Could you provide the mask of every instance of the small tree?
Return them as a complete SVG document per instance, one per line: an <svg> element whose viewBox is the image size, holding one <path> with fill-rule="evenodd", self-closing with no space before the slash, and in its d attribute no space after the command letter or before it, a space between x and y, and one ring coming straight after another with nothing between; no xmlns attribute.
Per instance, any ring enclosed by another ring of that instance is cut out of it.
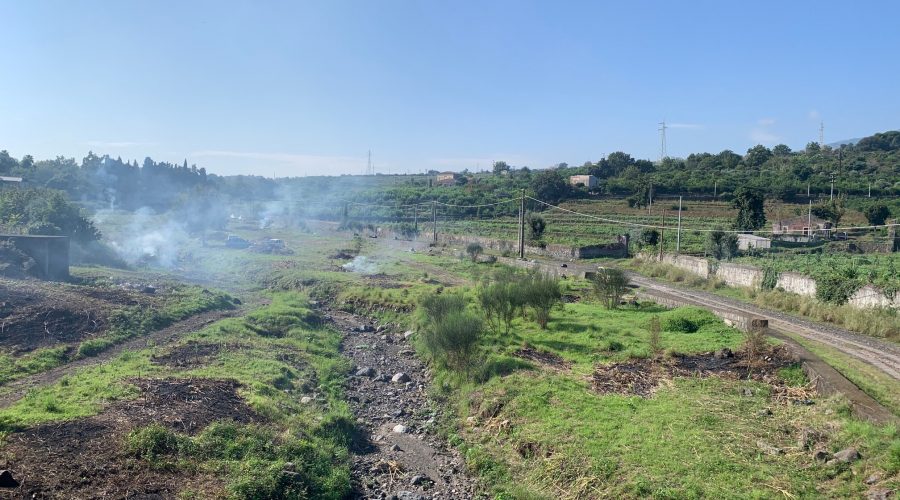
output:
<svg viewBox="0 0 900 500"><path fill-rule="evenodd" d="M629 284L629 280L622 270L610 268L600 268L591 279L595 294L607 309L616 309Z"/></svg>
<svg viewBox="0 0 900 500"><path fill-rule="evenodd" d="M546 223L543 217L540 216L533 213L528 213L526 220L527 225L529 229L529 239L532 241L536 241L541 240L542 237L546 228Z"/></svg>
<svg viewBox="0 0 900 500"><path fill-rule="evenodd" d="M706 250L708 254L719 260L727 260L737 255L738 251L738 242L737 235L733 233L726 233L722 231L713 231L708 234L706 244Z"/></svg>
<svg viewBox="0 0 900 500"><path fill-rule="evenodd" d="M733 208L738 208L738 213L734 225L736 230L745 231L753 231L762 228L766 222L764 207L764 197L762 192L758 189L742 186L735 190L732 204Z"/></svg>
<svg viewBox="0 0 900 500"><path fill-rule="evenodd" d="M478 243L469 243L466 248L466 252L469 256L472 262L477 262L479 256L483 251L483 247Z"/></svg>
<svg viewBox="0 0 900 500"><path fill-rule="evenodd" d="M877 203L866 207L863 212L870 225L883 225L891 214L890 210L885 204Z"/></svg>
<svg viewBox="0 0 900 500"><path fill-rule="evenodd" d="M639 236L638 243L641 248L648 247L654 247L658 244L660 235L656 229L643 229Z"/></svg>

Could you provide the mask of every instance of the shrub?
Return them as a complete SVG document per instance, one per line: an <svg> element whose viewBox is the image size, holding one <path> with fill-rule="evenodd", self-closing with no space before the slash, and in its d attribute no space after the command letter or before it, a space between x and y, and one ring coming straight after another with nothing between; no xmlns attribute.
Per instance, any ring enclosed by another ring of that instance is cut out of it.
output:
<svg viewBox="0 0 900 500"><path fill-rule="evenodd" d="M542 216L533 213L529 213L526 217L526 224L529 230L529 239L532 241L537 241L541 239L546 229L546 223Z"/></svg>
<svg viewBox="0 0 900 500"><path fill-rule="evenodd" d="M478 291L479 302L489 325L495 333L503 333L508 334L511 328L511 324L521 306L521 296L514 281L505 279L481 287Z"/></svg>
<svg viewBox="0 0 900 500"><path fill-rule="evenodd" d="M733 233L726 233L722 231L713 231L707 234L706 249L708 254L719 260L727 260L737 255L738 251L738 244L737 235Z"/></svg>
<svg viewBox="0 0 900 500"><path fill-rule="evenodd" d="M423 315L422 338L425 347L433 359L455 371L469 374L476 361L478 350L478 343L481 339L483 327L481 318L467 311L465 298L460 295L446 294L448 295L432 295L423 300L420 306Z"/></svg>
<svg viewBox="0 0 900 500"><path fill-rule="evenodd" d="M546 328L550 318L552 308L561 303L562 296L557 279L545 274L532 274L519 289L522 296L522 303L532 308L534 312L536 322L542 330Z"/></svg>
<svg viewBox="0 0 900 500"><path fill-rule="evenodd" d="M483 247L478 243L469 243L466 248L466 252L469 256L472 262L476 262L479 256L483 251Z"/></svg>
<svg viewBox="0 0 900 500"><path fill-rule="evenodd" d="M655 229L643 229L640 233L638 240L638 244L640 248L649 247L654 247L659 243L660 233Z"/></svg>
<svg viewBox="0 0 900 500"><path fill-rule="evenodd" d="M591 281L596 295L603 303L607 309L613 309L617 307L629 284L629 280L622 270L610 268L601 268L592 276Z"/></svg>
<svg viewBox="0 0 900 500"><path fill-rule="evenodd" d="M854 293L862 286L862 282L857 278L852 270L841 271L833 272L820 276L816 280L816 295L817 299L831 304L840 305L845 304Z"/></svg>
<svg viewBox="0 0 900 500"><path fill-rule="evenodd" d="M192 444L189 438L178 435L159 424L154 423L148 426L131 431L126 439L126 451L131 455L148 460L153 461L162 456L178 454L188 451Z"/></svg>
<svg viewBox="0 0 900 500"><path fill-rule="evenodd" d="M891 214L890 209L885 205L881 203L877 203L868 206L864 209L863 213L870 225L883 225Z"/></svg>
<svg viewBox="0 0 900 500"><path fill-rule="evenodd" d="M715 324L718 320L711 312L695 307L682 307L677 309L663 313L662 327L665 331L687 333L694 333L704 326L710 324Z"/></svg>

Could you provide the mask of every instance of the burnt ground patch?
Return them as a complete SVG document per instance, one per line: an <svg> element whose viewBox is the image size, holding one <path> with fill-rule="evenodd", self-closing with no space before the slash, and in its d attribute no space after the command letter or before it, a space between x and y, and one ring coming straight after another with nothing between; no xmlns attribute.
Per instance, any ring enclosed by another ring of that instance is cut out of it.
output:
<svg viewBox="0 0 900 500"><path fill-rule="evenodd" d="M513 355L520 358L532 361L551 367L559 369L566 369L570 367L571 363L565 360L560 356L558 354L542 350L538 350L528 346L525 346L514 352Z"/></svg>
<svg viewBox="0 0 900 500"><path fill-rule="evenodd" d="M732 353L726 350L723 352L673 356L669 358L655 360L644 358L633 358L623 362L597 366L592 376L593 389L602 394L623 394L650 397L660 384L675 377L705 377L716 376L736 380L753 380L779 387L785 385L778 374L778 370L792 365L796 360L784 346L778 346L770 349L762 355L752 359L743 351Z"/></svg>
<svg viewBox="0 0 900 500"><path fill-rule="evenodd" d="M131 291L98 287L50 284L33 280L4 280L0 281L0 349L16 355L26 353L42 347L54 346L63 343L73 343L102 334L108 329L111 312L127 306L149 305L159 301L155 296Z"/></svg>
<svg viewBox="0 0 900 500"><path fill-rule="evenodd" d="M150 360L156 364L182 369L193 368L206 365L225 349L222 344L210 343L202 343L195 341L190 341L185 344L176 347L161 355L153 355Z"/></svg>
<svg viewBox="0 0 900 500"><path fill-rule="evenodd" d="M125 439L132 430L153 423L194 435L214 421L227 420L241 423L264 422L263 418L254 412L237 394L238 383L232 380L195 379L138 379L130 381L140 387L141 393L137 399L115 403L98 415L71 421L44 424L7 436L5 445L0 451L0 469L9 469L21 485L11 492L15 498L64 498L97 499L103 498L156 499L174 498L187 487L194 491L201 490L209 496L221 496L222 482L208 475L178 468L156 468L145 460L129 455L124 448Z"/></svg>

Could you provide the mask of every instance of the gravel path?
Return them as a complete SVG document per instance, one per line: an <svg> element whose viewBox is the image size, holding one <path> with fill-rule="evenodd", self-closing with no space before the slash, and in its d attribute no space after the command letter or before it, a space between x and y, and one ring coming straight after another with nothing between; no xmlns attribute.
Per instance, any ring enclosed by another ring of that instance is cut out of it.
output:
<svg viewBox="0 0 900 500"><path fill-rule="evenodd" d="M440 410L430 402L426 392L429 376L426 366L419 360L404 333L388 328L381 328L361 317L329 309L326 313L345 336L342 351L354 363L353 374L346 383L347 398L363 433L354 447L352 470L353 498L413 500L438 499L467 499L476 497L475 481L468 475L463 457L443 439L436 434L434 421L440 419Z"/></svg>

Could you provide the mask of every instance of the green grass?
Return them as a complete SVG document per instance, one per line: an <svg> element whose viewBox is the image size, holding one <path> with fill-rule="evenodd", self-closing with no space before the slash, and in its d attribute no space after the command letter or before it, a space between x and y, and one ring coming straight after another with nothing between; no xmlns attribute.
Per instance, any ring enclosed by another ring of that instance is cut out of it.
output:
<svg viewBox="0 0 900 500"><path fill-rule="evenodd" d="M135 398L139 392L128 379L144 377L194 377L235 379L243 386L240 392L254 410L267 419L267 423L255 425L214 424L195 437L184 436L156 426L135 429L125 444L133 454L157 466L198 468L227 478L229 495L238 498L340 498L349 490L349 466L348 449L354 429L354 419L342 395L341 384L350 365L338 352L341 334L321 327L314 313L308 309L306 296L295 291L271 294L271 304L256 310L244 317L225 319L189 336L185 340L229 345L209 365L185 371L176 371L150 362L156 348L124 353L108 363L82 370L54 384L30 392L18 402L0 412L0 432L6 432L46 422L75 419L100 413L111 401ZM299 474L286 480L281 471L286 461L297 464ZM315 404L301 404L301 396L317 394Z"/></svg>

